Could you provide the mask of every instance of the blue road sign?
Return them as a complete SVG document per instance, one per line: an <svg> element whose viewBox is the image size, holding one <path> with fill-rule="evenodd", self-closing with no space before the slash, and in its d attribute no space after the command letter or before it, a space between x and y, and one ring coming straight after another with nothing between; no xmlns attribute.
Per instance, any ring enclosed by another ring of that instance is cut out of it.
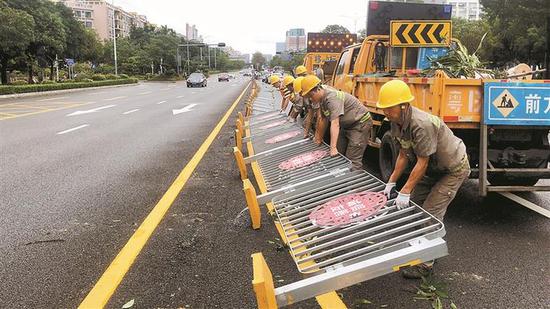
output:
<svg viewBox="0 0 550 309"><path fill-rule="evenodd" d="M433 59L439 58L440 57L446 55L448 51L448 47L436 47L434 48L419 48L419 54L417 64L417 69L425 69L430 67L431 65L431 61L427 58L429 57Z"/></svg>
<svg viewBox="0 0 550 309"><path fill-rule="evenodd" d="M66 58L65 61L66 65L69 66L73 66L75 63L74 59L68 58Z"/></svg>
<svg viewBox="0 0 550 309"><path fill-rule="evenodd" d="M550 126L550 83L523 83L489 82L484 84L484 113L483 118L485 124L494 125L519 125L523 126L528 125L535 125Z"/></svg>

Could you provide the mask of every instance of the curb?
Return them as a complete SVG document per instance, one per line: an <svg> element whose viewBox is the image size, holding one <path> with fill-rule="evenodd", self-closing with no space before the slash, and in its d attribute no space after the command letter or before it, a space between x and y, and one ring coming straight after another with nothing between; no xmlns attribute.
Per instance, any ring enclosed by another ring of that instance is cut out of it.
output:
<svg viewBox="0 0 550 309"><path fill-rule="evenodd" d="M62 90L43 91L39 92L22 93L18 94L0 95L0 102L5 99L14 99L31 97L40 96L48 96L67 93L78 92L88 90L102 89L119 87L136 86L142 83L138 81L137 83L106 86L89 87L85 88L68 89Z"/></svg>

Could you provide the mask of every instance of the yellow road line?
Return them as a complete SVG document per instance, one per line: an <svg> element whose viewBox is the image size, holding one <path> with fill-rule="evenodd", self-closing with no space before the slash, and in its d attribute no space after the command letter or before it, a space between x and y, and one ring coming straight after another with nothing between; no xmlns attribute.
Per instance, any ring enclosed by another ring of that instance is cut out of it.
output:
<svg viewBox="0 0 550 309"><path fill-rule="evenodd" d="M95 103L97 102L91 102L87 103L66 103L72 105L68 105L57 108L51 108L43 110L41 110L33 112L23 112L11 117L1 118L0 120L12 119L27 116L44 113L48 112L61 110L70 108L82 106ZM4 110L3 109L0 105L0 110ZM12 109L16 109L13 107L9 108ZM22 107L22 109L26 108L27 107Z"/></svg>
<svg viewBox="0 0 550 309"><path fill-rule="evenodd" d="M107 303L142 249L175 200L216 137L217 136L250 85L249 83L218 123L188 163L139 227L130 238L126 244L111 263L106 270L80 305L79 308L103 308Z"/></svg>

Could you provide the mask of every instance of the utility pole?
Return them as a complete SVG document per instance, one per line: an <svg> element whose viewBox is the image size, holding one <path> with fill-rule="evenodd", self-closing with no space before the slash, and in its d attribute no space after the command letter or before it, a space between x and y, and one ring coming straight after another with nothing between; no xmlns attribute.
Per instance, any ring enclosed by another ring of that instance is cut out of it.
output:
<svg viewBox="0 0 550 309"><path fill-rule="evenodd" d="M210 47L206 47L208 48L208 63L210 69L211 67L211 60L210 51Z"/></svg>
<svg viewBox="0 0 550 309"><path fill-rule="evenodd" d="M217 68L216 56L217 52L217 48L214 48L214 67Z"/></svg>
<svg viewBox="0 0 550 309"><path fill-rule="evenodd" d="M112 31L113 29L113 39L114 57L114 61L115 75L118 75L117 62L117 58L116 39L115 18L115 11L114 0L112 0L113 12L112 25L113 23Z"/></svg>
<svg viewBox="0 0 550 309"><path fill-rule="evenodd" d="M187 44L187 75L189 75L189 68L190 64L189 55L189 44Z"/></svg>

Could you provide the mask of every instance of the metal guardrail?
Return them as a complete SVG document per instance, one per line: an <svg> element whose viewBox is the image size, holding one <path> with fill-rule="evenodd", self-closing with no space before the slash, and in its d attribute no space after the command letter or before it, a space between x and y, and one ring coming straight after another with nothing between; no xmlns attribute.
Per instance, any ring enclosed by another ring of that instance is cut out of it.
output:
<svg viewBox="0 0 550 309"><path fill-rule="evenodd" d="M442 223L414 203L407 209L397 210L391 198L373 217L345 226L319 227L311 221L310 214L322 204L344 195L366 191L379 192L384 189L384 183L365 171L351 171L351 162L342 156L325 157L310 165L292 170L280 169L280 164L299 154L317 150L330 150L326 144L318 145L300 135L278 143L265 143L276 136L301 128L295 124L283 124L277 127L261 129L267 124L284 118L262 109L257 110L253 101L247 105L246 117L241 115L237 123L239 139L234 151L240 171L246 197L254 228L259 228L260 215L259 204L265 204L274 217L277 229L286 244L299 272L308 274L308 278L283 286L275 288L269 267L260 252L253 255L254 277L253 284L259 308L275 308L313 297L325 308L341 308L345 306L333 291L398 270L402 267L417 264L447 255L447 248L444 239L445 231ZM247 176L247 164L251 165L262 194L258 196ZM246 142L249 156L245 158L241 151ZM264 102L262 106L270 106Z"/></svg>

